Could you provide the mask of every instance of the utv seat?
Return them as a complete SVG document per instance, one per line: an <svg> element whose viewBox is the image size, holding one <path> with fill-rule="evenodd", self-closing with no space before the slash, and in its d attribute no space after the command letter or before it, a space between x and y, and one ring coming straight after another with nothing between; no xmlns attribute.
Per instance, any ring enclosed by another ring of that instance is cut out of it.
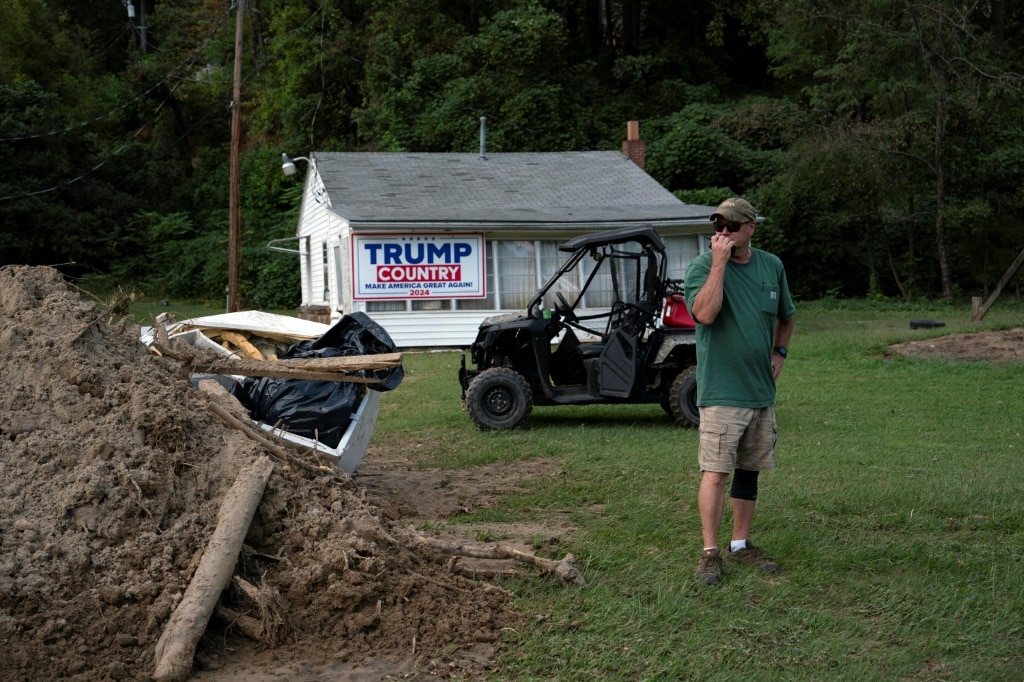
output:
<svg viewBox="0 0 1024 682"><path fill-rule="evenodd" d="M588 342L579 344L577 351L582 359L586 359L599 357L603 352L606 346L606 342Z"/></svg>

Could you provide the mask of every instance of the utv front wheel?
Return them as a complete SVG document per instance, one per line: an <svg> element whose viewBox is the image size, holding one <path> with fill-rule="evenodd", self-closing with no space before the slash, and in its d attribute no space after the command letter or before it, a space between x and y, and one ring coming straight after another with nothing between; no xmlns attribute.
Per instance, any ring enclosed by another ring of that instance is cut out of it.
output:
<svg viewBox="0 0 1024 682"><path fill-rule="evenodd" d="M669 409L673 417L685 426L699 426L700 420L699 410L697 406L697 395L696 366L691 366L680 373L673 382L670 391Z"/></svg>
<svg viewBox="0 0 1024 682"><path fill-rule="evenodd" d="M483 371L470 383L466 391L465 406L473 422L483 431L515 428L528 416L532 409L533 404L531 391L525 379L519 374L511 369L498 367Z"/></svg>

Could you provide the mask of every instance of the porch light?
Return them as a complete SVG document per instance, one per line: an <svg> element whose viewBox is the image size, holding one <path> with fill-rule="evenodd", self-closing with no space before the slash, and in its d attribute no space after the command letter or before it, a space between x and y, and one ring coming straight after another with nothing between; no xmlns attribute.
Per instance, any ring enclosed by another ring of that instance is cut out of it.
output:
<svg viewBox="0 0 1024 682"><path fill-rule="evenodd" d="M282 172L287 176L291 176L298 172L294 161L305 161L309 164L310 159L306 157L297 157L293 160L287 153L282 153Z"/></svg>

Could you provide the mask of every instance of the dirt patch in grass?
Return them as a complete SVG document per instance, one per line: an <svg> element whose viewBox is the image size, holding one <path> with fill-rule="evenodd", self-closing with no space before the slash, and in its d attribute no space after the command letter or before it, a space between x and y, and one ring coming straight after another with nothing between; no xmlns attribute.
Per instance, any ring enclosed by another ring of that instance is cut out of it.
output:
<svg viewBox="0 0 1024 682"><path fill-rule="evenodd" d="M972 361L1005 362L1024 362L1024 327L1009 330L962 333L893 345L888 348L891 353L909 357L932 358Z"/></svg>
<svg viewBox="0 0 1024 682"><path fill-rule="evenodd" d="M265 453L261 447L210 415L210 395L194 389L181 366L150 353L139 341L137 329L110 324L109 312L79 293L50 268L0 267L0 465L0 666L5 680L151 680L156 642L195 571L215 527L221 501L244 465ZM442 536L515 543L521 548L555 544L569 526L561 517L530 524L472 526L450 522L467 512L489 506L553 465L542 461L443 472L416 469L398 453L387 458L371 450L353 482L277 462L234 573L274 596L282 606L279 643L271 647L242 636L232 621L214 617L197 648L191 679L218 682L277 680L320 681L443 678L473 679L487 675L505 634L523 621L512 607L512 595L497 582L472 574L506 570L510 566L466 567L465 562L403 540L411 527ZM229 588L220 603L246 613L253 612L241 591Z"/></svg>

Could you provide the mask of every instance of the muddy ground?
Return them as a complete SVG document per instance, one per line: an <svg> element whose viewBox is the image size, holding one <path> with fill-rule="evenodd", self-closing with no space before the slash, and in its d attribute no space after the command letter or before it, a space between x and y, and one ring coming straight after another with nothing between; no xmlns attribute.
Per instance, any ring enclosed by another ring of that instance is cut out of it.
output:
<svg viewBox="0 0 1024 682"><path fill-rule="evenodd" d="M211 414L210 402L224 398L194 389L180 364L153 355L138 340L138 329L110 324L110 311L69 285L52 268L0 267L0 560L0 667L4 680L149 680L154 670L157 640L188 585L217 522L220 502L240 469L267 451ZM511 569L535 575L537 570L505 562L457 559L408 541L410 532L438 534L443 525L430 523L488 506L531 477L547 474L554 463L504 464L457 471L420 471L400 453L381 453L371 446L353 481L277 462L247 537L235 574L257 587L271 608L262 611L235 586L225 592L220 605L261 619L263 644L243 635L229 617L215 615L197 649L190 679L211 682L481 678L492 669L495 656L526 619L512 608L512 595L496 581L479 577ZM920 340L892 348L893 353L985 360L1021 360L1024 329ZM503 527L494 533L506 545L536 552L530 541L555 546L569 525L556 517L533 527ZM489 529L465 526L454 540L471 542Z"/></svg>
<svg viewBox="0 0 1024 682"><path fill-rule="evenodd" d="M942 358L955 360L1001 362L1024 362L1024 327L1008 330L952 334L941 337L908 342L891 346L888 351L904 356L926 358Z"/></svg>

